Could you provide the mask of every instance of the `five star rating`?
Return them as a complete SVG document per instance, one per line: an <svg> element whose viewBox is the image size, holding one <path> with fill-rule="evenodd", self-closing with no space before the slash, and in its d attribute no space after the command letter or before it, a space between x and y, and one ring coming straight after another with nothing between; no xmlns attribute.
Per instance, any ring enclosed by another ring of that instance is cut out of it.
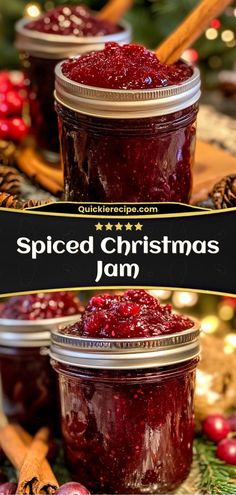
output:
<svg viewBox="0 0 236 495"><path fill-rule="evenodd" d="M133 224L130 223L130 222L123 224L119 222L115 224L113 224L109 222L105 224L99 222L95 225L96 231L142 231L143 226L140 222Z"/></svg>

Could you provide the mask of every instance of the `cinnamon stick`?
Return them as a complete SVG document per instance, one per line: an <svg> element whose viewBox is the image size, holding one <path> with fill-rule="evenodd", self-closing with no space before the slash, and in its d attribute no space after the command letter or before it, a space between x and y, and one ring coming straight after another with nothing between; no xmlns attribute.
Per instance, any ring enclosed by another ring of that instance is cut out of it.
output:
<svg viewBox="0 0 236 495"><path fill-rule="evenodd" d="M19 472L19 483L17 491L17 494L34 494L36 495L40 493L51 494L55 493L59 486L57 481L46 458L48 447L49 432L47 428L42 428L33 439L23 428L12 424L5 424L5 426L1 420L0 435L0 445L5 454L12 464ZM31 445L29 445L31 440Z"/></svg>
<svg viewBox="0 0 236 495"><path fill-rule="evenodd" d="M181 24L156 50L156 55L163 63L172 64L179 60L184 51L192 45L203 33L212 19L218 16L224 11L226 7L232 3L232 0L202 0L198 6L194 9L192 11Z"/></svg>
<svg viewBox="0 0 236 495"><path fill-rule="evenodd" d="M14 467L19 471L24 461L25 457L27 453L27 448L12 424L8 424L0 428L0 445L2 449L6 456Z"/></svg>
<svg viewBox="0 0 236 495"><path fill-rule="evenodd" d="M50 473L50 477L48 477L48 469L46 475L46 483L45 480L45 475L41 480L42 470L42 464L45 459L47 455L48 449L48 442L50 433L48 428L41 428L35 436L29 448L20 471L20 473L17 491L19 495L31 494L33 493L38 494L43 492L48 493L46 490L51 487L51 493L55 493L58 487L58 484L52 472Z"/></svg>
<svg viewBox="0 0 236 495"><path fill-rule="evenodd" d="M41 162L34 154L32 150L27 149L19 151L16 155L17 163L20 170L32 180L37 182L44 188L49 191L53 194L59 196L63 193L63 177L62 170L57 169L47 165Z"/></svg>
<svg viewBox="0 0 236 495"><path fill-rule="evenodd" d="M117 23L128 10L130 9L134 2L134 0L110 0L98 14L98 17L104 20L107 20L114 23Z"/></svg>

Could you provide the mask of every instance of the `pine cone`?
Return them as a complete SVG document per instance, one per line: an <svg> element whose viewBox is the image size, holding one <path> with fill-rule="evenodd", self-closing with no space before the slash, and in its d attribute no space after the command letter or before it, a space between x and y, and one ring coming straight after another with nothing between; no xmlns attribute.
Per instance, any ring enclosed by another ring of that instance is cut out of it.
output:
<svg viewBox="0 0 236 495"><path fill-rule="evenodd" d="M223 209L227 208L236 207L236 175L228 175L215 185L210 195L216 209Z"/></svg>
<svg viewBox="0 0 236 495"><path fill-rule="evenodd" d="M11 166L14 165L15 159L15 155L16 147L14 143L10 141L8 141L0 140L0 163L3 165Z"/></svg>
<svg viewBox="0 0 236 495"><path fill-rule="evenodd" d="M6 192L14 195L19 193L20 189L21 181L19 173L12 167L6 166L4 165L0 165L0 192Z"/></svg>
<svg viewBox="0 0 236 495"><path fill-rule="evenodd" d="M45 205L51 203L51 200L39 200L29 199L28 201L24 202L22 207L23 209L36 207L39 206Z"/></svg>
<svg viewBox="0 0 236 495"><path fill-rule="evenodd" d="M18 209L22 209L22 203L21 201L16 198L18 197L9 194L5 192L0 192L0 207L13 208Z"/></svg>

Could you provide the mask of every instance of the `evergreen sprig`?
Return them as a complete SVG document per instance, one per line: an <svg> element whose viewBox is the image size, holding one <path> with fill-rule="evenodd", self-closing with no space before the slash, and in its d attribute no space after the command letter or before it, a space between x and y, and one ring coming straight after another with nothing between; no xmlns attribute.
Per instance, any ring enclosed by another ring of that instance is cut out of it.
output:
<svg viewBox="0 0 236 495"><path fill-rule="evenodd" d="M227 464L216 457L216 446L212 443L201 437L201 438L196 439L195 443L196 457L199 467L201 475L200 488L202 493L210 495L236 495L236 466Z"/></svg>

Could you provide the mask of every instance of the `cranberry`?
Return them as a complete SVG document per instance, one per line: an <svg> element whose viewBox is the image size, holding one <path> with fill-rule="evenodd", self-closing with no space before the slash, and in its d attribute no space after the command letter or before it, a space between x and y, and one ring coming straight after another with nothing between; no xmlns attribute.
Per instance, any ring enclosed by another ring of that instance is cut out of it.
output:
<svg viewBox="0 0 236 495"><path fill-rule="evenodd" d="M10 136L10 123L8 119L6 119L0 118L0 139L8 139Z"/></svg>
<svg viewBox="0 0 236 495"><path fill-rule="evenodd" d="M14 140L19 141L25 138L27 135L29 131L29 128L25 121L21 118L14 118L9 121L9 125L10 137Z"/></svg>
<svg viewBox="0 0 236 495"><path fill-rule="evenodd" d="M106 44L104 49L98 52L92 52L81 56L77 58L67 60L63 65L62 70L64 75L73 81L91 86L95 86L103 88L131 90L134 89L147 89L168 86L178 84L186 80L191 77L193 73L192 68L182 62L169 66L160 62L157 58L155 54L144 47L134 44L128 44L121 46L117 43L111 42Z"/></svg>
<svg viewBox="0 0 236 495"><path fill-rule="evenodd" d="M91 299L81 320L63 330L64 333L74 335L93 338L125 338L150 337L182 331L192 327L195 324L189 318L172 313L170 305L162 306L158 300L143 290L128 290L122 295L118 295L104 294L100 296L96 296Z"/></svg>
<svg viewBox="0 0 236 495"><path fill-rule="evenodd" d="M51 318L55 318L63 316L69 316L75 314L79 314L83 309L79 300L72 292L60 292L56 293L44 293L22 296L11 297L0 310L0 316L3 318L26 320L33 320Z"/></svg>
<svg viewBox="0 0 236 495"><path fill-rule="evenodd" d="M57 492L57 495L90 495L90 492L87 490L88 489L79 483L75 482L70 482L65 484L61 487L59 489Z"/></svg>
<svg viewBox="0 0 236 495"><path fill-rule="evenodd" d="M226 419L223 415L219 414L212 414L205 419L203 423L203 431L209 439L215 442L219 442L220 440L225 439L230 431L230 428L228 423Z"/></svg>
<svg viewBox="0 0 236 495"><path fill-rule="evenodd" d="M9 109L9 113L13 115L19 115L22 113L23 105L23 99L20 95L18 91L14 90L10 91L9 91L6 96L6 102L8 105Z"/></svg>
<svg viewBox="0 0 236 495"><path fill-rule="evenodd" d="M0 495L11 495L16 494L17 485L14 483L9 482L0 485Z"/></svg>
<svg viewBox="0 0 236 495"><path fill-rule="evenodd" d="M236 432L236 414L234 414L228 418L228 422L231 432Z"/></svg>
<svg viewBox="0 0 236 495"><path fill-rule="evenodd" d="M112 23L98 18L84 5L71 6L67 6L59 6L48 11L39 18L34 21L30 22L25 27L30 30L34 30L42 33L67 36L68 35L73 35L81 37L96 36L102 36L116 33L120 30L119 27Z"/></svg>
<svg viewBox="0 0 236 495"><path fill-rule="evenodd" d="M10 75L7 71L0 71L0 94L6 94L13 89L13 84L11 80Z"/></svg>
<svg viewBox="0 0 236 495"><path fill-rule="evenodd" d="M229 464L236 465L236 439L232 438L233 439L228 438L227 439L223 439L219 444L217 448L216 454L219 459Z"/></svg>

